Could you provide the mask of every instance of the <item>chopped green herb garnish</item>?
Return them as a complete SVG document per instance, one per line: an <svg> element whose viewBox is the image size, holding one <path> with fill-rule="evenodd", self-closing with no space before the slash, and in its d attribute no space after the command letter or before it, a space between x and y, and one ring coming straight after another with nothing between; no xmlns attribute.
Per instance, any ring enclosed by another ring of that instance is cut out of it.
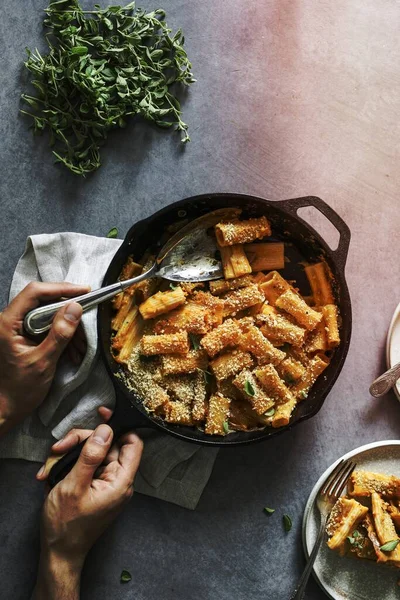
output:
<svg viewBox="0 0 400 600"><path fill-rule="evenodd" d="M122 583L126 583L130 581L131 581L132 577L128 570L122 570L120 578L120 582Z"/></svg>
<svg viewBox="0 0 400 600"><path fill-rule="evenodd" d="M171 282L169 285L170 289L172 290L176 290L179 286L174 283Z"/></svg>
<svg viewBox="0 0 400 600"><path fill-rule="evenodd" d="M290 517L286 514L284 514L282 520L283 518L283 523L285 531L285 532L289 532L291 530L292 526L292 521Z"/></svg>
<svg viewBox="0 0 400 600"><path fill-rule="evenodd" d="M223 425L224 433L227 434L230 432L229 425L228 421L224 421Z"/></svg>
<svg viewBox="0 0 400 600"><path fill-rule="evenodd" d="M276 510L268 507L264 507L264 511L269 515L273 514L275 511Z"/></svg>
<svg viewBox="0 0 400 600"><path fill-rule="evenodd" d="M383 545L380 548L381 551L388 552L394 551L400 541L400 539L395 539L397 540L392 540L387 542Z"/></svg>
<svg viewBox="0 0 400 600"><path fill-rule="evenodd" d="M364 540L363 536L362 535L358 530L354 530L351 535L347 537L348 540L351 545L356 548L361 549L363 548Z"/></svg>
<svg viewBox="0 0 400 600"><path fill-rule="evenodd" d="M209 371L201 369L197 369L197 370L202 372L205 384L207 385L211 383L212 379L212 375Z"/></svg>
<svg viewBox="0 0 400 600"><path fill-rule="evenodd" d="M34 95L23 93L22 98L26 106L21 112L31 118L35 133L49 132L50 145L57 160L74 173L83 176L95 170L101 165L100 150L111 130L125 127L128 121L138 115L162 128L173 128L181 133L183 143L189 141L188 128L181 118L181 108L172 86L177 83L187 86L195 81L184 46L184 37L180 28L173 36L165 21L165 11L159 9L147 13L131 2L124 7L114 5L104 9L95 4L95 10L82 10L78 0L57 0L45 9L45 40L48 46L48 54L41 55L37 48L33 53L28 49L25 67L33 74L32 83L35 89Z"/></svg>
<svg viewBox="0 0 400 600"><path fill-rule="evenodd" d="M308 397L308 393L304 391L302 391L299 393L299 397L302 399L306 399Z"/></svg>
<svg viewBox="0 0 400 600"><path fill-rule="evenodd" d="M189 338L193 349L196 350L200 349L199 338L193 334L189 334Z"/></svg>
<svg viewBox="0 0 400 600"><path fill-rule="evenodd" d="M268 417L272 417L275 413L275 408L273 407L271 408L264 413L264 416Z"/></svg>
<svg viewBox="0 0 400 600"><path fill-rule="evenodd" d="M245 381L244 389L246 394L252 397L256 396L255 395L255 391L252 383L248 380Z"/></svg>
<svg viewBox="0 0 400 600"><path fill-rule="evenodd" d="M116 227L112 227L114 228L110 229L107 235L107 238L117 238L118 234L118 229Z"/></svg>

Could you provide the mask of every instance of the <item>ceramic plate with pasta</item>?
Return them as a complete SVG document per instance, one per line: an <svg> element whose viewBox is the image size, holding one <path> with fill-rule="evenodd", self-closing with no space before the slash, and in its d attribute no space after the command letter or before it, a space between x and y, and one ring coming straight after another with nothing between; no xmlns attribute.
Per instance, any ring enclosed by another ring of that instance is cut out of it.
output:
<svg viewBox="0 0 400 600"><path fill-rule="evenodd" d="M216 238L219 259L223 267L224 278L204 283L171 283L158 278L142 281L114 298L111 347L115 360L122 364L125 383L142 398L147 411L169 423L196 427L213 436L224 436L235 431L250 431L267 427L280 428L288 425L297 405L306 398L315 382L329 364L332 354L340 343L340 316L335 299L333 278L326 261L296 265L303 281L301 290L298 281L289 276L290 244L277 241L267 216L256 218L237 218L219 223L208 232ZM127 279L149 269L155 260L150 250L142 257L130 257L123 268L119 279Z"/></svg>

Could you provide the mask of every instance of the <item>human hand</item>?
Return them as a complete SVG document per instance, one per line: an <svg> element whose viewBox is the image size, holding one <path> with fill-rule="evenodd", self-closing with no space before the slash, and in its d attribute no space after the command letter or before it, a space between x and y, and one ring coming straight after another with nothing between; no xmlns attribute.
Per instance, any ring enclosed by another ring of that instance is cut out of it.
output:
<svg viewBox="0 0 400 600"><path fill-rule="evenodd" d="M91 434L83 448L77 462L68 475L50 491L45 502L42 523L42 547L48 553L58 556L61 560L74 565L76 569L80 569L90 548L117 515L127 500L133 495L133 482L141 457L143 445L140 439L133 433L126 434L112 445L113 433L109 425L101 424ZM77 434L76 442L81 441L82 435Z"/></svg>
<svg viewBox="0 0 400 600"><path fill-rule="evenodd" d="M45 462L38 472L36 478L40 481L46 481L52 468L62 457L76 446L85 440L93 433L93 429L80 429L74 428L67 433L63 438L53 444L50 454ZM104 406L98 407L98 413L103 422L107 423L110 419L114 411Z"/></svg>
<svg viewBox="0 0 400 600"><path fill-rule="evenodd" d="M4 432L27 416L44 400L52 382L59 357L75 334L82 314L82 307L74 301L59 310L46 338L38 344L23 335L23 321L27 312L36 307L43 301L48 302L63 297L72 297L88 292L90 287L65 283L46 283L32 282L22 290L0 314L0 363L2 367L2 375L0 383L0 434Z"/></svg>
<svg viewBox="0 0 400 600"><path fill-rule="evenodd" d="M80 575L87 552L116 516L133 493L133 481L140 462L143 445L140 439L133 433L126 434L112 445L113 433L109 426L102 424L91 434L81 452L79 459L69 474L51 490L45 502L43 513L41 533L42 548L35 594L36 600L79 600ZM74 430L61 441L60 451L65 452L83 439L88 430ZM103 418L109 418L111 411L104 409L99 411Z"/></svg>

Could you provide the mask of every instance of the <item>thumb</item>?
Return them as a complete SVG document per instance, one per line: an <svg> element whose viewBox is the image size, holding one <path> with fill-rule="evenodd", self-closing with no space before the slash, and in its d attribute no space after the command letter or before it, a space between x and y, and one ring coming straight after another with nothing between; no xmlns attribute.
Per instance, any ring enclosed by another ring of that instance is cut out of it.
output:
<svg viewBox="0 0 400 600"><path fill-rule="evenodd" d="M39 346L40 352L53 360L57 360L73 337L79 324L82 314L82 309L81 305L75 302L71 302L57 312L48 335L45 339Z"/></svg>
<svg viewBox="0 0 400 600"><path fill-rule="evenodd" d="M89 487L93 479L95 472L105 459L111 447L113 436L113 431L107 424L102 424L98 426L87 440L83 447L79 457L71 472L67 475L66 479L73 480L74 485L83 488Z"/></svg>

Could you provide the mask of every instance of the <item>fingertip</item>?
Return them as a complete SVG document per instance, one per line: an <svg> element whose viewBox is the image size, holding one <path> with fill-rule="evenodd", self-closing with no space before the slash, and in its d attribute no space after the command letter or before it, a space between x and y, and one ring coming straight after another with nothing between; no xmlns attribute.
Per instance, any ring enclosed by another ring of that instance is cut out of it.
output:
<svg viewBox="0 0 400 600"><path fill-rule="evenodd" d="M40 481L42 481L46 479L45 470L45 466L44 463L36 474L36 479Z"/></svg>
<svg viewBox="0 0 400 600"><path fill-rule="evenodd" d="M82 307L79 303L75 302L70 302L72 303L67 304L65 308L64 314L64 318L68 321L75 324L79 322L81 318L83 312Z"/></svg>
<svg viewBox="0 0 400 600"><path fill-rule="evenodd" d="M100 406L98 409L98 413L99 415L102 419L105 422L109 421L113 413L114 412L110 409L104 406Z"/></svg>
<svg viewBox="0 0 400 600"><path fill-rule="evenodd" d="M105 424L100 424L94 431L92 435L92 441L101 445L106 445L111 444L113 434L113 430L109 426Z"/></svg>

